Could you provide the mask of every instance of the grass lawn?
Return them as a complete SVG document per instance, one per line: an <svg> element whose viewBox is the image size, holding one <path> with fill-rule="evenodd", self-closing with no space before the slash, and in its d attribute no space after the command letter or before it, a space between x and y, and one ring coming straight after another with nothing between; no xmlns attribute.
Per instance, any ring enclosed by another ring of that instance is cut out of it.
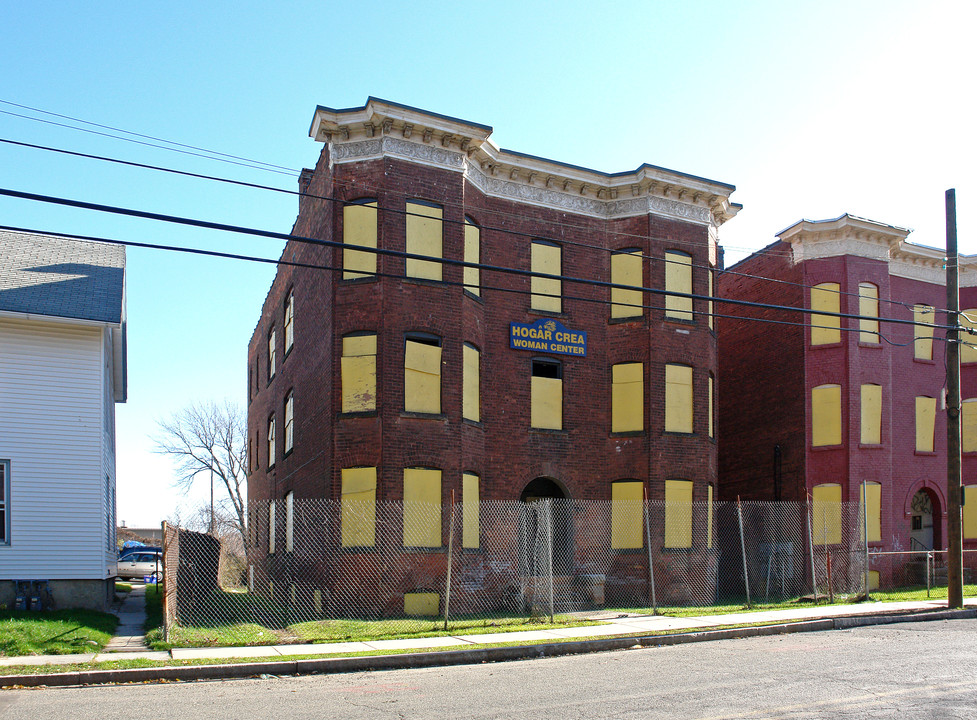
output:
<svg viewBox="0 0 977 720"><path fill-rule="evenodd" d="M111 638L118 623L118 618L110 614L94 611L77 609L48 612L35 612L11 610L0 610L0 655L19 656L42 654L68 654L96 652L105 646Z"/></svg>

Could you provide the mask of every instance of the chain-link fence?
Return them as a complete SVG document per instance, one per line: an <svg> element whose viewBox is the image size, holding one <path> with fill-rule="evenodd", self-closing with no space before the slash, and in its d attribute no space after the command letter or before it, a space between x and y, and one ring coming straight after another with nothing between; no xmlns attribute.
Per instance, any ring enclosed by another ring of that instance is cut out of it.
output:
<svg viewBox="0 0 977 720"><path fill-rule="evenodd" d="M931 570L920 572L917 562L927 554L885 554L865 546L861 505L774 502L719 503L611 502L550 499L534 502L496 501L442 506L420 502L380 502L352 497L343 502L316 500L251 501L247 543L221 542L210 536L168 526L165 539L164 613L167 628L249 625L271 629L277 642L391 635L475 624L491 626L521 619L603 609L648 611L661 606L741 605L806 597L812 600L863 593L865 586L886 588L935 582L937 561L930 555Z"/></svg>

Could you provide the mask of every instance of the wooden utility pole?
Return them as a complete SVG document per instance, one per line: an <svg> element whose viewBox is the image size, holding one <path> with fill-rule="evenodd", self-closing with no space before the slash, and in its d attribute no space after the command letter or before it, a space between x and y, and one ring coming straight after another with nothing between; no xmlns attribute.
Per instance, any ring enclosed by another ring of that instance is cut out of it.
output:
<svg viewBox="0 0 977 720"><path fill-rule="evenodd" d="M947 512L948 555L947 560L948 582L948 608L959 608L963 606L962 570L961 475L960 378L959 341L959 287L955 200L955 189L950 189L945 192L947 260L946 269L947 312L946 352L947 366Z"/></svg>

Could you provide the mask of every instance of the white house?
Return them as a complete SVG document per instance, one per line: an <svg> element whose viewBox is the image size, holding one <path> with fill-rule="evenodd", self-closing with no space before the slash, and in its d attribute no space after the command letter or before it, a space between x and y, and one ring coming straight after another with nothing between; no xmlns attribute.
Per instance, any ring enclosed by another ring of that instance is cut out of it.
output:
<svg viewBox="0 0 977 720"><path fill-rule="evenodd" d="M13 605L18 581L34 581L51 606L106 609L111 601L116 564L116 520L115 403L126 401L125 249L121 246L63 237L0 230L0 604Z"/></svg>

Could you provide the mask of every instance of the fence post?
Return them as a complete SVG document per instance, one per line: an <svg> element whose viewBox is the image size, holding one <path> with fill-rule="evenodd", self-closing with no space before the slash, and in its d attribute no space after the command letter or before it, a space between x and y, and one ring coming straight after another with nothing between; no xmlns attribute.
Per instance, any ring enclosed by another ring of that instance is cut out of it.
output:
<svg viewBox="0 0 977 720"><path fill-rule="evenodd" d="M647 486L644 489L644 514L648 559L648 565L650 588L651 600L653 607L653 614L657 616L657 603L652 549L650 529L650 509L648 497Z"/></svg>
<svg viewBox="0 0 977 720"><path fill-rule="evenodd" d="M446 587L445 592L444 615L444 630L448 632L449 616L449 608L451 584L453 548L453 535L455 508L455 499L454 490L452 490L449 520L449 532L448 537L447 560Z"/></svg>
<svg viewBox="0 0 977 720"><path fill-rule="evenodd" d="M545 501L546 509L546 538L547 558L549 589L549 608L550 624L554 623L554 589L553 566L553 512L552 508L553 500L549 499Z"/></svg>
<svg viewBox="0 0 977 720"><path fill-rule="evenodd" d="M814 552L813 533L812 529L813 521L812 515L813 511L810 494L807 494L807 509L805 513L807 527L810 559L812 578L812 590L815 604L819 603L816 582L816 570Z"/></svg>
<svg viewBox="0 0 977 720"><path fill-rule="evenodd" d="M739 495L737 498L737 508L742 552L744 579L747 598L747 607L750 608L752 607L749 582L747 557L743 524L743 520Z"/></svg>
<svg viewBox="0 0 977 720"><path fill-rule="evenodd" d="M170 580L170 573L166 572L167 564L167 549L168 545L167 538L167 523L164 519L161 523L163 562L164 571L161 595L161 607L163 619L163 636L164 642L169 642L169 625L167 591ZM159 589L159 584L156 588Z"/></svg>
<svg viewBox="0 0 977 720"><path fill-rule="evenodd" d="M865 589L864 596L865 601L870 600L870 592L869 588L870 584L869 554L867 516L867 481L863 480L862 487L862 518L864 545L864 556L865 560L864 579L864 585Z"/></svg>
<svg viewBox="0 0 977 720"><path fill-rule="evenodd" d="M933 560L933 555L932 551L927 551L925 559L925 568L927 587L927 598L931 597L930 596L931 590L931 567Z"/></svg>

